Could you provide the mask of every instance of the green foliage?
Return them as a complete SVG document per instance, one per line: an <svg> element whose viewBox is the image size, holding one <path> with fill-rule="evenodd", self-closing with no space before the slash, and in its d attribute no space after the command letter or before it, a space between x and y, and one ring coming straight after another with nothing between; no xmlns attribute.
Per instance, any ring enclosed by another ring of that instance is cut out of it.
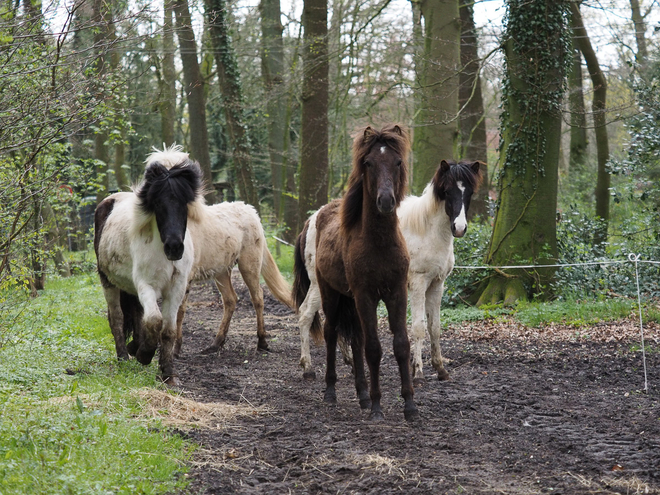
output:
<svg viewBox="0 0 660 495"><path fill-rule="evenodd" d="M135 392L138 388L153 387L158 384L155 366L144 367L134 362L118 363L114 354L114 344L108 327L100 285L95 275L85 275L52 281L38 299L32 300L24 310L29 317L21 320L21 327L9 344L0 349L0 372L3 378L0 388L0 494L40 493L47 494L135 493L146 494L166 493L182 489L186 483L181 476L192 447L177 436L172 436L157 423L138 419L145 405Z"/></svg>

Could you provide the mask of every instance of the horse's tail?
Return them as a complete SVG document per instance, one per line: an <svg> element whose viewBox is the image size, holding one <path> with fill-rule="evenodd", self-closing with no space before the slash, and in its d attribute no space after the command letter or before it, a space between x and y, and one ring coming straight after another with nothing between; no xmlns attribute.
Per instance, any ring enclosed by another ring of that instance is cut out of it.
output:
<svg viewBox="0 0 660 495"><path fill-rule="evenodd" d="M294 252L294 279L292 295L295 305L295 309L298 311L303 303L311 285L311 281L305 265L304 256L309 220L299 235L296 241ZM315 312L309 332L316 343L323 342L323 333L319 312Z"/></svg>
<svg viewBox="0 0 660 495"><path fill-rule="evenodd" d="M261 274L270 290L277 299L291 308L294 308L294 304L291 298L291 287L281 274L273 257L268 249L264 236L264 243L262 263Z"/></svg>

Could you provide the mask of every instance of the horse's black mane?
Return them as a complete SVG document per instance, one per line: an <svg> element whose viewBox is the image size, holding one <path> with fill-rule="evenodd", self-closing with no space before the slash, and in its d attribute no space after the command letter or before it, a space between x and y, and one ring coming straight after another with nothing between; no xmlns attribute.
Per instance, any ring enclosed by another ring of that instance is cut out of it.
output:
<svg viewBox="0 0 660 495"><path fill-rule="evenodd" d="M202 185L202 175L198 162L191 160L186 160L168 169L159 162L151 163L145 170L144 179L136 194L142 209L152 214L157 206L157 201L164 193L168 192L170 196L176 198L183 205L193 202L200 192Z"/></svg>
<svg viewBox="0 0 660 495"><path fill-rule="evenodd" d="M462 160L457 163L453 160L443 160L448 166L441 165L436 172L432 180L434 195L438 201L444 201L447 190L454 186L460 180L463 184L468 185L474 190L477 186L481 177L479 170L475 172L474 167L475 162L472 161Z"/></svg>

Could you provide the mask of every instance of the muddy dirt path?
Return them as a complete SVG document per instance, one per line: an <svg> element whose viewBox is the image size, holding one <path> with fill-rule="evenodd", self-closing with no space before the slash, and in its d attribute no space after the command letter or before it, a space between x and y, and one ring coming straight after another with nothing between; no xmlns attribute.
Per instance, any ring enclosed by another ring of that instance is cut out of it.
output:
<svg viewBox="0 0 660 495"><path fill-rule="evenodd" d="M452 360L448 367L452 380L439 383L432 372L427 348L425 355L426 383L414 392L422 419L421 425L411 426L404 421L399 378L387 328L381 328L383 409L386 421L373 424L359 408L350 369L342 363L338 368L338 406L323 403L325 348L313 346L312 357L318 378L312 382L302 380L296 317L266 291L266 322L271 352L257 352L256 320L246 288L238 276L233 277L240 299L224 349L210 357L198 353L210 343L223 313L218 291L209 283L194 285L184 326L184 354L178 362L184 396L197 401L244 405L251 412L210 428L182 429L179 433L202 445L193 460L192 492L203 494L252 493L349 493L372 494L407 493L496 493L515 494L660 493L660 330L649 328L647 338L655 351L647 355L649 394L642 394L641 354L630 339L617 340L624 331L615 325L603 325L592 339L575 339L575 329L554 329L552 338L501 324L502 332L492 328L449 329L442 337L443 354Z"/></svg>

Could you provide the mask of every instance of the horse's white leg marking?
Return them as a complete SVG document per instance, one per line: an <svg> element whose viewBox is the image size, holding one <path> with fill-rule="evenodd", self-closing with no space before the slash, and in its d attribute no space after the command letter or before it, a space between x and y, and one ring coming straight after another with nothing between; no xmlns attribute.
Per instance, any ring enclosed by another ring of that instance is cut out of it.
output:
<svg viewBox="0 0 660 495"><path fill-rule="evenodd" d="M413 377L417 380L423 380L422 350L426 327L424 320L427 283L422 273L421 274L410 272L409 275L410 302L412 317L412 325L410 334L411 346L411 351L413 363L412 369Z"/></svg>
<svg viewBox="0 0 660 495"><path fill-rule="evenodd" d="M157 303L158 297L155 291L150 285L143 283L137 283L138 298L144 310L143 321L146 332L146 340L147 348L154 348L158 345L158 340L162 325L162 316Z"/></svg>
<svg viewBox="0 0 660 495"><path fill-rule="evenodd" d="M457 185L462 194L461 205L461 210L458 215L454 222L456 234L460 237L464 234L467 228L467 222L465 206L464 200L465 188L462 183L462 181L457 181Z"/></svg>
<svg viewBox="0 0 660 495"><path fill-rule="evenodd" d="M444 287L444 280L435 279L429 287L426 293L426 314L431 344L431 352L432 364L438 374L438 380L445 380L450 377L443 365L443 361L441 353L440 342L441 328L439 314Z"/></svg>
<svg viewBox="0 0 660 495"><path fill-rule="evenodd" d="M321 297L319 288L317 283L312 283L308 292L300 308L299 324L301 344L301 351L300 366L304 368L304 372L312 372L310 348L310 329L315 315L321 308Z"/></svg>
<svg viewBox="0 0 660 495"><path fill-rule="evenodd" d="M104 288L104 294L107 304L109 325L115 341L116 352L118 359L129 359L126 343L123 327L123 313L120 304L120 291L117 287Z"/></svg>
<svg viewBox="0 0 660 495"><path fill-rule="evenodd" d="M163 377L171 377L173 374L173 357L177 334L177 318L182 301L185 297L185 285L182 292L180 284L176 284L170 291L164 295L162 303L162 328L160 334L160 338L161 346L159 362Z"/></svg>

